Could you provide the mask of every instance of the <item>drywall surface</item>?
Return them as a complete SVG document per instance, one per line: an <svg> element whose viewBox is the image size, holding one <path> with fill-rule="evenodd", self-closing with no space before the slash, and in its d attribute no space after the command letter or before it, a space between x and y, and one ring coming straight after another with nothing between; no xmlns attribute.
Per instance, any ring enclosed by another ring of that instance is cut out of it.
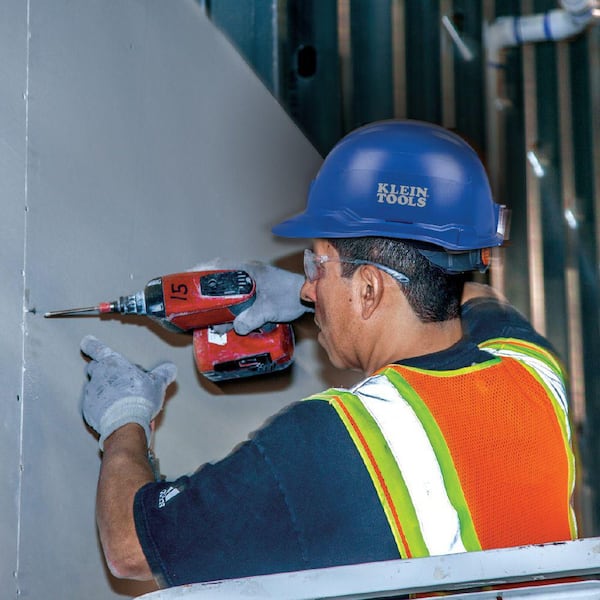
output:
<svg viewBox="0 0 600 600"><path fill-rule="evenodd" d="M122 583L108 575L98 543L94 518L95 488L100 459L95 437L84 425L79 410L85 363L78 348L81 337L90 332L146 368L170 358L179 368L177 384L158 423L154 446L167 477L190 471L206 461L219 459L281 406L343 379L322 369L310 318L298 326L297 360L292 372L260 381L217 386L199 378L194 365L190 336L171 334L141 319L99 318L44 319L47 310L90 305L140 290L153 276L184 270L211 258L279 260L297 269L301 244L275 239L270 233L271 226L304 206L306 189L321 161L318 155L232 47L212 25L194 0L4 0L0 8L1 89L0 100L1 247L0 270L5 295L0 320L2 331L0 380L3 389L1 450L0 586L2 598L106 598L135 596L155 588L151 585Z"/></svg>

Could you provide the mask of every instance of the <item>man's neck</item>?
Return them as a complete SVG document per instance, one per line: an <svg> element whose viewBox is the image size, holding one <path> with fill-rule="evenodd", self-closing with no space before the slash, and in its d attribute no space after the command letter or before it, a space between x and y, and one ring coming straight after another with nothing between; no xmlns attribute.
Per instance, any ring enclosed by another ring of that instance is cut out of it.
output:
<svg viewBox="0 0 600 600"><path fill-rule="evenodd" d="M412 323L410 327L403 328L396 324L395 329L393 323L388 323L371 341L369 354L365 358L365 373L370 374L391 363L402 360L439 352L448 349L459 341L462 336L462 328L460 318L436 323Z"/></svg>

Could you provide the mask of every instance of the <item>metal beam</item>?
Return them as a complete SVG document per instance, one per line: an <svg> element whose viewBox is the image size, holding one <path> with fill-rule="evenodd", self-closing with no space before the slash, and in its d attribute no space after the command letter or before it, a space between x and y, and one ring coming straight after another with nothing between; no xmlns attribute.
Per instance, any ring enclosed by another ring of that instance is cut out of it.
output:
<svg viewBox="0 0 600 600"><path fill-rule="evenodd" d="M377 599L411 593L460 590L525 582L535 582L573 576L592 577L600 572L600 538L590 538L568 542L404 560L398 560L303 571L198 584L142 595L143 600L172 600L178 598L189 600L259 600L341 600ZM600 582L588 583L584 586L569 584L565 593L570 595L552 596L557 598L599 597ZM467 598L496 598L499 592L491 592L491 596L477 592L479 596L449 596ZM575 593L578 588L587 592L591 589L595 596L579 596ZM524 597L509 594L503 590L503 597Z"/></svg>

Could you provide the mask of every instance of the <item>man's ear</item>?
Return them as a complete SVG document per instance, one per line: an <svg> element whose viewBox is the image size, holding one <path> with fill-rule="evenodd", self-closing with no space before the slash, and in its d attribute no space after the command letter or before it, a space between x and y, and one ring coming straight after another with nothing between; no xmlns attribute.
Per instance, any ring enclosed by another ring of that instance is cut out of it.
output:
<svg viewBox="0 0 600 600"><path fill-rule="evenodd" d="M370 318L379 306L381 302L384 290L384 284L382 272L374 266L368 265L362 265L356 274L359 287L359 299L362 317L366 320Z"/></svg>

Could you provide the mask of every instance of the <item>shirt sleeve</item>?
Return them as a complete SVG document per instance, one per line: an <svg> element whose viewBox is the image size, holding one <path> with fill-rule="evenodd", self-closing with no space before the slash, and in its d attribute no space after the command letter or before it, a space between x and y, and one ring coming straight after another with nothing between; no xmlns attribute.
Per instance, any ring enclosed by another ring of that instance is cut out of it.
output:
<svg viewBox="0 0 600 600"><path fill-rule="evenodd" d="M515 308L511 305L493 298L483 297L471 299L461 307L461 316L464 334L471 340L477 344L495 338L515 338L529 341L545 348L556 354L555 350L547 339L538 333L524 316Z"/></svg>
<svg viewBox="0 0 600 600"><path fill-rule="evenodd" d="M153 573L160 585L169 586L197 582L398 558L398 553L377 494L362 460L343 424L327 402L310 400L293 404L274 418L222 461L204 466L195 473L170 482L149 483L137 492L134 502L134 515L138 537Z"/></svg>
<svg viewBox="0 0 600 600"><path fill-rule="evenodd" d="M164 482L147 484L137 493L134 503L134 516L139 539L154 576L162 587L197 581L206 581L269 572L274 551L282 565L293 571L301 568L301 556L284 496L273 474L253 440L240 445L230 456L216 464L207 464L190 476L184 476L170 483ZM268 514L268 528L265 520Z"/></svg>

